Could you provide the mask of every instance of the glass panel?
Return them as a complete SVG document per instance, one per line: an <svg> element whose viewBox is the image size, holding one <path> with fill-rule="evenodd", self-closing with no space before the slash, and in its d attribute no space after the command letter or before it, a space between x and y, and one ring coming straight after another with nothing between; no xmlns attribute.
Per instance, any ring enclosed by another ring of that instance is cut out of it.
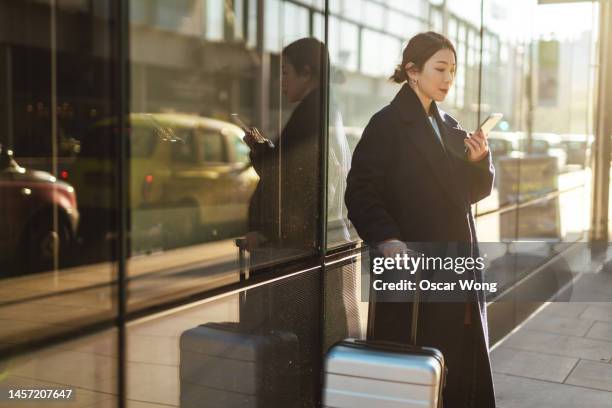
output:
<svg viewBox="0 0 612 408"><path fill-rule="evenodd" d="M48 2L25 1L0 4L0 14L20 22L8 31L0 33L0 184L0 291L1 347L25 343L97 321L115 318L115 254L116 209L117 187L115 165L119 160L117 152L119 134L110 130L96 136L92 146L85 142L94 123L114 114L115 101L112 97L116 89L112 74L114 65L111 35L116 23L109 10L103 11L103 7L90 8L91 2L51 3L58 4L53 10ZM91 27L84 33L83 26Z"/></svg>
<svg viewBox="0 0 612 408"><path fill-rule="evenodd" d="M352 20L356 22L360 22L362 18L362 9L364 5L364 0L342 0L342 7L339 11L339 13L347 18Z"/></svg>
<svg viewBox="0 0 612 408"><path fill-rule="evenodd" d="M283 15L284 23L284 37L283 41L287 43L300 39L300 38L309 36L309 13L307 9L291 3L284 3L283 5L284 17Z"/></svg>
<svg viewBox="0 0 612 408"><path fill-rule="evenodd" d="M504 113L504 119L490 135L490 140L497 172L498 202L489 201L478 206L478 212L490 210L498 205L529 201L555 191L569 191L558 197L523 207L515 214L508 212L502 215L502 221L511 223L503 228L510 237L518 233L518 239L574 240L581 236L580 228L586 228L589 192L582 188L591 175L587 165L592 137L593 100L597 7L592 4L576 4L531 6L528 2L519 6L525 13L500 13L498 5L488 4L487 30L483 52L483 100L481 118L495 111ZM573 24L569 21L579 16L581 24ZM517 30L519 19L523 30Z"/></svg>
<svg viewBox="0 0 612 408"><path fill-rule="evenodd" d="M249 271L241 278L258 274L281 261L316 254L319 245L320 145L322 127L319 89L323 80L321 42L304 39L311 34L309 9L292 3L278 0L263 2L264 15L258 16L250 1L240 3L250 14L248 21L249 45L236 41L235 28L238 3L194 0L190 7L174 9L174 13L183 13L181 19L188 22L201 14L207 24L197 36L160 32L140 23L130 25L131 66L130 135L130 278L130 307L135 308L237 282L241 279L239 264L247 262ZM245 132L241 127L256 126L261 137L256 140L252 134L244 143ZM313 36L324 39L324 22L319 15ZM219 16L223 28L212 37L207 33ZM257 44L257 35L263 29L263 44Z"/></svg>
<svg viewBox="0 0 612 408"><path fill-rule="evenodd" d="M2 407L17 407L21 406L34 407L57 406L72 408L88 406L110 408L118 407L118 358L117 345L118 333L115 328L100 333L65 342L20 356L14 356L7 360L0 359L0 368L2 372L1 384L3 397ZM49 399L15 399L11 402L5 399L10 388L16 398L18 390L42 390L39 395L44 396L49 395Z"/></svg>
<svg viewBox="0 0 612 408"><path fill-rule="evenodd" d="M367 18L363 20L364 28L343 20L347 13L329 16L329 27L331 63L332 68L330 90L328 180L328 213L327 238L329 249L359 238L347 218L344 200L344 192L352 153L361 136L363 129L372 115L386 105L393 97L398 88L389 83L388 78L401 59L401 46L409 37L426 28L423 23L408 15L404 9L400 10L390 9L386 11L389 30L397 34L406 34L402 39L368 29L373 28ZM417 11L425 2L416 2L410 10ZM335 10L331 5L336 2L330 2L330 10Z"/></svg>
<svg viewBox="0 0 612 408"><path fill-rule="evenodd" d="M359 42L359 35L358 26L352 23L340 20L330 16L329 21L329 46L332 62L339 68L343 68L354 71L358 70Z"/></svg>
<svg viewBox="0 0 612 408"><path fill-rule="evenodd" d="M205 34L206 38L210 40L223 40L224 34L224 0L207 0L205 3L205 25L206 29Z"/></svg>
<svg viewBox="0 0 612 408"><path fill-rule="evenodd" d="M168 312L128 326L127 337L127 395L129 400L138 401L142 404L190 407L264 406L269 407L317 407L320 403L320 382L322 349L321 310L321 271L312 271L207 302ZM341 317L334 320L339 325L347 325Z"/></svg>
<svg viewBox="0 0 612 408"><path fill-rule="evenodd" d="M385 29L385 19L386 15L385 8L379 4L369 1L365 1L363 4L362 15L359 21L367 21L368 26L382 30Z"/></svg>

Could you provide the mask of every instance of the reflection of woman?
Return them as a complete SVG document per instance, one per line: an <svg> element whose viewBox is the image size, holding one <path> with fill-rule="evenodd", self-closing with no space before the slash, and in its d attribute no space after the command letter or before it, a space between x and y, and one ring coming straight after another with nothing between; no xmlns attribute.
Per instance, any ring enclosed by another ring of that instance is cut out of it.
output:
<svg viewBox="0 0 612 408"><path fill-rule="evenodd" d="M416 35L410 40L403 53L403 60L391 79L398 83L406 82L391 103L372 117L354 153L345 198L350 218L363 240L388 257L408 251L405 242L436 243L434 247L461 248L455 255L477 257L474 221L470 205L489 195L492 188L493 169L485 135L479 131L469 135L461 129L456 121L438 108L436 103L444 100L453 82L456 66L456 55L453 45L440 34L429 32ZM484 293L472 293L474 302L421 303L418 331L418 344L439 348L443 353L449 370L444 395L445 407L495 407L494 394L488 354L487 326ZM368 337L379 340L408 341L410 330L410 303L388 303L378 302L372 305L368 328ZM481 271L470 271L479 279Z"/></svg>
<svg viewBox="0 0 612 408"><path fill-rule="evenodd" d="M327 66L326 55L322 43L313 38L303 38L289 45L283 50L282 81L282 92L290 103L298 103L285 126L275 147L256 143L253 133L245 135L245 141L251 149L251 159L254 167L260 177L260 181L250 203L248 244L250 248L265 246L290 248L304 250L315 249L319 241L319 219L320 137L322 128L321 95L319 91L323 69Z"/></svg>

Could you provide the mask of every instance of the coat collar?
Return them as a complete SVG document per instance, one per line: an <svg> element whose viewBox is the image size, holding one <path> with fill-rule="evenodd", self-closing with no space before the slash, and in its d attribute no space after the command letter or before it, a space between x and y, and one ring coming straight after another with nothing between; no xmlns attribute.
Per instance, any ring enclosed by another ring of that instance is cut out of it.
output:
<svg viewBox="0 0 612 408"><path fill-rule="evenodd" d="M431 109L437 123L445 144L446 152L440 146L433 128L429 122L425 111L417 95L408 84L404 84L390 104L399 116L404 126L409 127L405 133L412 141L419 151L426 159L435 176L455 204L465 210L467 200L460 192L456 169L465 154L463 142L466 133L459 128L457 122L444 112L438 108L436 103L432 102Z"/></svg>

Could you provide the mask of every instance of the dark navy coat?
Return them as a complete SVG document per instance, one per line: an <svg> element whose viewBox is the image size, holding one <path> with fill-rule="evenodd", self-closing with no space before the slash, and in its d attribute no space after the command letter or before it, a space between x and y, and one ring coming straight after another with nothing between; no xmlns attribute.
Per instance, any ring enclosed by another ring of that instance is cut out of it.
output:
<svg viewBox="0 0 612 408"><path fill-rule="evenodd" d="M464 141L467 134L450 115L438 109L434 101L431 109L442 135L444 148L440 143L420 101L412 89L406 83L390 104L375 114L365 129L363 135L354 152L345 197L349 217L363 240L372 247L385 240L394 238L407 242L453 244L463 248L458 255L479 256L471 205L488 196L492 192L494 172L490 154L479 162L468 162ZM487 322L484 292L473 293L474 302L439 302L421 303L419 317L417 341L419 345L436 347L443 352L449 371L444 396L445 408L473 406L483 408L495 406L492 378L489 360ZM408 342L410 332L410 303L371 302L368 323L368 339ZM466 307L471 308L472 324L465 325ZM482 271L470 271L477 281L483 281Z"/></svg>

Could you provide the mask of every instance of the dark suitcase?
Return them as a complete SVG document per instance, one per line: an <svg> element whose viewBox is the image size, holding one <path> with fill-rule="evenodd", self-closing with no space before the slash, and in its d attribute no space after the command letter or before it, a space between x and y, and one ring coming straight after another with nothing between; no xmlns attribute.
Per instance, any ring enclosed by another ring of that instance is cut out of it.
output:
<svg viewBox="0 0 612 408"><path fill-rule="evenodd" d="M362 408L370 407L393 408L435 408L443 406L442 395L447 371L442 353L436 349L416 345L420 294L417 283L412 311L411 344L405 344L347 339L337 344L328 352L325 362L324 374L323 407L344 408ZM417 282L420 278L420 271L416 272Z"/></svg>
<svg viewBox="0 0 612 408"><path fill-rule="evenodd" d="M233 322L217 323L208 323L186 331L180 337L180 407L185 408L242 408L297 407L300 399L300 389L299 348L297 336L289 331L268 329L266 325L253 324L249 320L249 324ZM236 240L240 255L240 269L241 279L245 278L248 271L243 242ZM247 304L247 299L241 291L240 299L241 319Z"/></svg>

